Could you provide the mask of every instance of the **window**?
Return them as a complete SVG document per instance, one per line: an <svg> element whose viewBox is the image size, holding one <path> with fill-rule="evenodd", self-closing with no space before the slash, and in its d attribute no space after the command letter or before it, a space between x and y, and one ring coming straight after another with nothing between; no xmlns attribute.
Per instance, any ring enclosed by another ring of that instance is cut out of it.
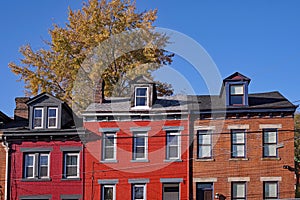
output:
<svg viewBox="0 0 300 200"><path fill-rule="evenodd" d="M49 153L27 153L25 154L24 155L24 178L28 179L32 178L39 179L45 178L49 178Z"/></svg>
<svg viewBox="0 0 300 200"><path fill-rule="evenodd" d="M179 200L179 184L175 183L169 183L171 184L167 183L169 184L163 184L163 200Z"/></svg>
<svg viewBox="0 0 300 200"><path fill-rule="evenodd" d="M246 200L246 183L244 182L232 182L232 188L231 192L232 194L232 198L230 199L235 200Z"/></svg>
<svg viewBox="0 0 300 200"><path fill-rule="evenodd" d="M104 160L115 160L116 158L116 133L104 133L103 136L103 141L102 158Z"/></svg>
<svg viewBox="0 0 300 200"><path fill-rule="evenodd" d="M148 106L148 88L146 87L137 87L135 90L135 106Z"/></svg>
<svg viewBox="0 0 300 200"><path fill-rule="evenodd" d="M133 198L131 199L136 200L145 200L146 198L146 186L143 184L134 184L132 187L132 196Z"/></svg>
<svg viewBox="0 0 300 200"><path fill-rule="evenodd" d="M212 156L212 131L208 130L203 130L205 131L198 131L198 158L211 158Z"/></svg>
<svg viewBox="0 0 300 200"><path fill-rule="evenodd" d="M264 130L263 131L263 156L266 157L277 157L277 130L275 129L266 129Z"/></svg>
<svg viewBox="0 0 300 200"><path fill-rule="evenodd" d="M79 178L79 153L77 152L64 152L64 178Z"/></svg>
<svg viewBox="0 0 300 200"><path fill-rule="evenodd" d="M48 128L57 128L57 121L58 117L57 116L58 112L58 108L53 107L49 107L51 108L48 108Z"/></svg>
<svg viewBox="0 0 300 200"><path fill-rule="evenodd" d="M148 148L147 133L134 133L133 142L133 158L134 160L138 160L147 159L147 152Z"/></svg>
<svg viewBox="0 0 300 200"><path fill-rule="evenodd" d="M102 200L115 200L116 198L116 196L115 185L103 185L102 188Z"/></svg>
<svg viewBox="0 0 300 200"><path fill-rule="evenodd" d="M265 200L270 199L276 199L280 198L278 196L278 182L264 182L264 198Z"/></svg>
<svg viewBox="0 0 300 200"><path fill-rule="evenodd" d="M34 108L33 119L33 128L43 128L43 108Z"/></svg>
<svg viewBox="0 0 300 200"><path fill-rule="evenodd" d="M231 157L234 158L244 158L245 156L245 130L232 130L231 133Z"/></svg>
<svg viewBox="0 0 300 200"><path fill-rule="evenodd" d="M243 105L244 103L244 86L242 85L230 85L230 105Z"/></svg>
<svg viewBox="0 0 300 200"><path fill-rule="evenodd" d="M166 156L168 160L176 159L180 159L180 132L176 131L168 131L167 134L167 156Z"/></svg>

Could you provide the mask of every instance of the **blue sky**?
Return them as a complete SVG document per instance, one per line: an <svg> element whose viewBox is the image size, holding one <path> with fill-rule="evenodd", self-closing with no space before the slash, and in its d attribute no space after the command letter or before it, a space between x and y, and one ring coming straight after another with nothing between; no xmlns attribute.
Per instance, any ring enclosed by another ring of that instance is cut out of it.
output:
<svg viewBox="0 0 300 200"><path fill-rule="evenodd" d="M137 0L138 11L158 8L158 18L154 25L159 27L168 28L183 33L197 41L209 54L218 68L223 78L237 71L251 78L250 92L279 91L292 102L300 100L299 80L300 68L300 1L296 0L285 1L281 0L247 0L243 1L237 0L218 1L214 0L188 0L184 1L158 0ZM35 49L43 47L43 39L49 39L48 30L53 23L64 24L67 20L67 8L78 9L82 6L82 0L51 0L35 1L11 0L9 1L0 1L1 37L0 53L0 68L1 82L0 86L2 93L0 100L0 110L9 115L13 115L15 97L24 95L24 90L22 82L15 82L19 78L11 73L7 64L12 61L18 62L21 57L18 51L19 47L28 43ZM206 93L205 85L200 84L204 80L190 78L189 83L198 94ZM175 67L185 69L189 64L183 59L176 57L173 64Z"/></svg>

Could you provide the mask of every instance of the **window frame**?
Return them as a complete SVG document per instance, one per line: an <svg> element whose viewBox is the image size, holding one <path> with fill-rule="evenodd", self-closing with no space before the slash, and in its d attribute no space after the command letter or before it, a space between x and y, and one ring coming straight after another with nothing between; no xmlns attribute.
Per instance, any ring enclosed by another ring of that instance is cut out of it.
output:
<svg viewBox="0 0 300 200"><path fill-rule="evenodd" d="M101 200L104 200L104 189L107 188L112 188L113 190L113 200L116 200L116 185L114 184L103 184L101 187Z"/></svg>
<svg viewBox="0 0 300 200"><path fill-rule="evenodd" d="M148 156L148 133L146 132L134 132L133 135L133 149L132 153L133 153L132 159L135 160L147 160ZM144 149L144 157L141 158L137 157L137 148L139 147L143 147ZM144 138L144 146L138 146L136 140L138 138Z"/></svg>
<svg viewBox="0 0 300 200"><path fill-rule="evenodd" d="M33 110L33 114L32 127L35 129L43 129L44 127L44 108L42 107L34 107ZM35 111L37 110L41 110L41 117L39 117L37 118L41 120L41 126L35 126L35 119L37 119L36 115L35 117Z"/></svg>
<svg viewBox="0 0 300 200"><path fill-rule="evenodd" d="M246 200L247 198L247 183L242 181L234 181L236 182L231 182L231 200ZM234 196L234 191L233 193L234 189L234 185L244 185L244 196L242 197Z"/></svg>
<svg viewBox="0 0 300 200"><path fill-rule="evenodd" d="M50 128L58 128L58 107L48 107L47 110L47 127ZM52 119L55 117L51 117L49 116L50 112L50 109L52 109L56 110L55 121L55 126L50 126L50 122L49 124L50 118Z"/></svg>
<svg viewBox="0 0 300 200"><path fill-rule="evenodd" d="M246 158L246 130L244 129L231 129L231 158ZM234 136L232 135L237 134L241 134L239 133L243 133L244 138L243 141L244 142L235 142L234 144ZM243 150L243 155L241 156L238 155L238 151L234 151L234 147L237 146L235 147L239 146L243 146L244 152Z"/></svg>
<svg viewBox="0 0 300 200"><path fill-rule="evenodd" d="M178 191L175 192L178 193L178 198L177 200L181 199L180 198L180 194L181 190L180 183L163 183L162 188L162 192L163 200L165 200L165 199L164 197L166 192L172 192L170 191L165 191L165 188L176 188L176 191L178 188ZM176 187L173 186L177 185L176 186Z"/></svg>
<svg viewBox="0 0 300 200"><path fill-rule="evenodd" d="M147 198L146 184L132 184L132 200L146 200ZM144 198L140 199L142 198L135 198L135 190L133 190L137 187L142 187L143 189L143 196Z"/></svg>
<svg viewBox="0 0 300 200"><path fill-rule="evenodd" d="M63 178L66 179L73 179L80 178L80 152L72 152L64 151L63 154L64 158L63 163ZM76 176L68 176L67 173L67 168L70 167L74 167L74 165L67 165L67 157L69 156L77 156L76 172Z"/></svg>
<svg viewBox="0 0 300 200"><path fill-rule="evenodd" d="M212 152L212 137L213 131L211 130L198 130L197 133L197 159L211 159L213 157ZM200 148L203 147L208 147L206 146L210 147L209 156L204 156L200 157ZM210 143L208 144L203 144L205 143L200 144L200 135L208 135L210 138Z"/></svg>
<svg viewBox="0 0 300 200"><path fill-rule="evenodd" d="M263 141L263 157L266 158L278 158L278 151L277 147L278 143L278 129L274 128L266 128L268 129L263 129L263 135L262 133ZM266 142L265 140L265 136L266 132L275 132L276 136L276 141L274 142ZM275 156L271 156L270 153L267 155L265 153L265 148L269 147L270 146L273 145L275 146L276 155Z"/></svg>
<svg viewBox="0 0 300 200"><path fill-rule="evenodd" d="M263 198L264 200L275 199L279 199L279 189L278 185L279 187L278 181L264 181L263 184ZM268 184L276 184L276 197L267 197L266 194L266 185Z"/></svg>
<svg viewBox="0 0 300 200"><path fill-rule="evenodd" d="M103 136L102 143L102 161L114 161L116 160L117 148L116 149L117 145L117 133L115 132L105 132L101 135ZM106 140L108 139L107 136L113 136L114 140L113 140L114 142L112 147L113 149L113 157L111 158L106 158Z"/></svg>
<svg viewBox="0 0 300 200"><path fill-rule="evenodd" d="M23 164L23 178L26 179L49 179L50 177L50 152L27 152L22 154L24 159ZM41 163L41 156L47 156L47 174L46 176L42 176L41 173L41 168L46 166L42 166ZM28 166L26 160L27 162L27 157L33 157L33 162L31 168L32 166L32 176L28 176Z"/></svg>
<svg viewBox="0 0 300 200"><path fill-rule="evenodd" d="M244 105L245 103L245 88L244 84L238 83L240 84L230 84L229 87L229 105ZM241 86L243 90L242 93L243 94L233 94L232 91L232 87L236 87L234 86ZM232 97L241 97L242 99L242 103L232 103Z"/></svg>
<svg viewBox="0 0 300 200"><path fill-rule="evenodd" d="M173 130L171 131L166 131L166 160L177 160L181 159L181 131L177 130ZM177 136L177 140L178 144L176 145L169 144L169 139L168 139L170 135L175 136ZM176 148L177 146L177 156L175 157L170 157L170 148L175 146Z"/></svg>
<svg viewBox="0 0 300 200"><path fill-rule="evenodd" d="M135 87L134 103L135 107L139 108L140 106L140 108L149 107L149 87L144 87L140 86L142 87ZM137 105L137 98L145 98L146 105ZM137 95L137 90L139 89L146 89L146 95L144 96Z"/></svg>

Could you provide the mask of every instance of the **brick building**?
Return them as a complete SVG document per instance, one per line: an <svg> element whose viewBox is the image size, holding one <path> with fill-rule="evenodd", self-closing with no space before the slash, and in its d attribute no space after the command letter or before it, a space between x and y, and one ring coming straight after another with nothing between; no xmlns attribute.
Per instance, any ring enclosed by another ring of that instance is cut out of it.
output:
<svg viewBox="0 0 300 200"><path fill-rule="evenodd" d="M290 198L294 198L294 183L295 185L294 173L283 168L284 165L294 166L294 124L293 117L296 107L278 92L268 92L264 93L248 94L248 87L250 79L239 73L235 73L225 79L220 95L214 96L196 96L190 97L194 103L192 110L194 125L191 129L194 134L193 138L194 142L192 147L193 157L192 169L193 173L192 181L193 199L199 200L222 199L269 199Z"/></svg>

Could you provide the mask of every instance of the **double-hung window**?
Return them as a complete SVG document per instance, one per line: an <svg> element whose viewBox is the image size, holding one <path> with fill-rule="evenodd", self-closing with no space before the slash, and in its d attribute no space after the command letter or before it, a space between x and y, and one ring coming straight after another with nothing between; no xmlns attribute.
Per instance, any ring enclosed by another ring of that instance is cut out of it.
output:
<svg viewBox="0 0 300 200"><path fill-rule="evenodd" d="M263 132L263 157L277 157L277 129L264 129Z"/></svg>
<svg viewBox="0 0 300 200"><path fill-rule="evenodd" d="M134 132L133 143L133 160L143 160L147 159L148 149L148 140L147 133L143 132L136 132L135 134Z"/></svg>
<svg viewBox="0 0 300 200"><path fill-rule="evenodd" d="M210 130L202 130L198 131L198 157L199 159L210 158L212 157L212 131Z"/></svg>
<svg viewBox="0 0 300 200"><path fill-rule="evenodd" d="M49 153L25 153L24 156L24 173L23 177L27 179L38 179L49 178Z"/></svg>
<svg viewBox="0 0 300 200"><path fill-rule="evenodd" d="M102 196L101 200L116 200L116 186L114 185L102 185L102 193L101 197Z"/></svg>
<svg viewBox="0 0 300 200"><path fill-rule="evenodd" d="M264 188L263 199L266 200L273 199L277 199L279 198L278 193L278 182L271 181L267 181L265 182L264 183Z"/></svg>
<svg viewBox="0 0 300 200"><path fill-rule="evenodd" d="M116 133L114 132L106 132L108 133L103 133L102 154L102 160L116 160Z"/></svg>
<svg viewBox="0 0 300 200"><path fill-rule="evenodd" d="M146 185L144 184L133 184L132 189L132 200L146 200Z"/></svg>
<svg viewBox="0 0 300 200"><path fill-rule="evenodd" d="M234 85L230 85L230 105L243 105L244 103L244 85L242 84L232 84Z"/></svg>
<svg viewBox="0 0 300 200"><path fill-rule="evenodd" d="M246 200L246 182L232 182L231 185L231 190L232 198L230 199L235 200Z"/></svg>
<svg viewBox="0 0 300 200"><path fill-rule="evenodd" d="M246 137L245 130L232 130L231 133L231 157L234 158L245 158L245 149L246 143L245 139Z"/></svg>
<svg viewBox="0 0 300 200"><path fill-rule="evenodd" d="M136 107L143 106L148 106L148 88L146 87L136 87L135 90L135 105Z"/></svg>
<svg viewBox="0 0 300 200"><path fill-rule="evenodd" d="M167 149L166 156L167 160L173 160L180 159L180 153L181 155L180 149L181 147L180 142L181 144L180 137L180 131L167 131Z"/></svg>
<svg viewBox="0 0 300 200"><path fill-rule="evenodd" d="M44 114L43 110L44 112L43 108L37 107L35 109L34 107L33 114L33 128L37 129L39 128L43 128L43 122Z"/></svg>
<svg viewBox="0 0 300 200"><path fill-rule="evenodd" d="M79 152L64 152L64 175L63 173L64 178L68 179L69 178L79 178L79 166L80 162L79 157Z"/></svg>
<svg viewBox="0 0 300 200"><path fill-rule="evenodd" d="M56 107L49 107L48 110L48 128L57 128L58 114L58 108Z"/></svg>

